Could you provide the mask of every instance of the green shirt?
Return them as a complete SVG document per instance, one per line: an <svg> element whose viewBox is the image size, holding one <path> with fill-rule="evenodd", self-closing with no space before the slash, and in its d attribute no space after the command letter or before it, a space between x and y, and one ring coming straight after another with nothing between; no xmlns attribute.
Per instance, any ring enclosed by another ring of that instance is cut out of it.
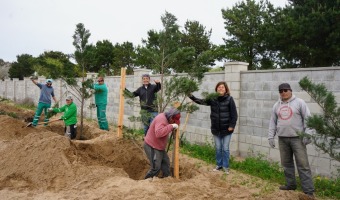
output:
<svg viewBox="0 0 340 200"><path fill-rule="evenodd" d="M93 85L93 87L95 91L95 104L99 105L102 104L107 104L107 98L108 90L106 85L105 84L101 84L101 85L96 83L96 84Z"/></svg>
<svg viewBox="0 0 340 200"><path fill-rule="evenodd" d="M64 120L66 126L72 125L77 123L77 106L72 102L71 104L67 105L67 104L60 108L55 108L54 107L53 112L61 113L59 112L64 112L64 115L60 118L63 120Z"/></svg>

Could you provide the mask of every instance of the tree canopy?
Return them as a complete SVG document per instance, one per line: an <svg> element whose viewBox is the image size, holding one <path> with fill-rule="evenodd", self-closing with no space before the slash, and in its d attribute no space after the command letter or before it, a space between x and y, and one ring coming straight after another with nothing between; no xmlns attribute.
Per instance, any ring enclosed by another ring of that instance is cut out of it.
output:
<svg viewBox="0 0 340 200"><path fill-rule="evenodd" d="M33 65L34 67L34 57L31 55L27 54L17 55L17 61L13 63L12 62L11 68L10 68L8 73L9 73L10 78L18 78L22 81L24 77L28 77L32 75L34 72Z"/></svg>
<svg viewBox="0 0 340 200"><path fill-rule="evenodd" d="M275 15L276 11L271 3L267 1L261 1L258 3L254 0L247 0L236 4L235 6L229 9L222 9L222 15L225 22L225 28L227 31L227 38L224 38L225 44L223 48L225 52L225 58L232 61L241 61L249 63L248 70L274 68L275 54L269 47L268 35L272 31L273 17Z"/></svg>

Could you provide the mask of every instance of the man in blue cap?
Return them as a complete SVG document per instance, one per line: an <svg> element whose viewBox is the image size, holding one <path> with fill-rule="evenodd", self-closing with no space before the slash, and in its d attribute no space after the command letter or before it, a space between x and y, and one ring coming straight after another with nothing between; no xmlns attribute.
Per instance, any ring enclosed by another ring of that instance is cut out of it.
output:
<svg viewBox="0 0 340 200"><path fill-rule="evenodd" d="M45 122L47 123L45 124L46 126L49 120L48 115L48 108L52 107L51 106L51 97L53 98L54 102L57 102L56 98L54 94L54 90L52 86L53 80L51 79L47 79L45 84L38 83L36 79L31 78L32 82L37 85L40 89L41 90L40 94L39 101L32 124L33 127L35 127L38 123L40 116L43 110L44 111L45 118L44 121Z"/></svg>

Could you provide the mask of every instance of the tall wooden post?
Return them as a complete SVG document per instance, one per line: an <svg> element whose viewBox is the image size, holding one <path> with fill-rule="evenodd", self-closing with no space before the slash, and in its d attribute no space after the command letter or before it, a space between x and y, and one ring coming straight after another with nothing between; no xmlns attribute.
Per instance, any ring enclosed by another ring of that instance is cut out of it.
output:
<svg viewBox="0 0 340 200"><path fill-rule="evenodd" d="M123 124L124 108L124 98L125 82L126 68L122 67L124 68L121 68L121 75L120 92L120 97L119 108L118 125L118 129L117 133L119 138L122 137Z"/></svg>
<svg viewBox="0 0 340 200"><path fill-rule="evenodd" d="M174 142L175 141L174 145L175 147L173 151L174 151L174 177L177 179L179 179L179 141L180 143L179 138L180 133L179 128L176 130L175 138Z"/></svg>

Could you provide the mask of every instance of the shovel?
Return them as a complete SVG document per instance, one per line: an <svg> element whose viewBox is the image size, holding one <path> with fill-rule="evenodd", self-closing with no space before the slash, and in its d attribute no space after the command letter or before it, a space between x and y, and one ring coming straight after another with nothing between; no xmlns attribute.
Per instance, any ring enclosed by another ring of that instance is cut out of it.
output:
<svg viewBox="0 0 340 200"><path fill-rule="evenodd" d="M50 120L52 121L38 123L37 125L41 125L50 123L55 122L60 120L61 119L58 119L54 120ZM32 122L28 123L25 127L24 125L22 128L27 127L31 127L32 126Z"/></svg>

